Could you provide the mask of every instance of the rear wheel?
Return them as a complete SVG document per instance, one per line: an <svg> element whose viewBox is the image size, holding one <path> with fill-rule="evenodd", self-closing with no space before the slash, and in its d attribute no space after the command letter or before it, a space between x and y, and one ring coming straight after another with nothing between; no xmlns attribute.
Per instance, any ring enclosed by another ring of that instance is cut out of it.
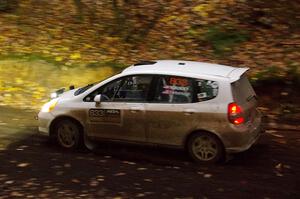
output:
<svg viewBox="0 0 300 199"><path fill-rule="evenodd" d="M190 155L196 162L205 163L214 163L222 160L223 159L225 154L223 145L219 138L213 134L205 132L200 132L191 136L188 141L187 145L188 151Z"/></svg>
<svg viewBox="0 0 300 199"><path fill-rule="evenodd" d="M62 147L66 149L70 149L72 150L77 149L82 146L83 141L82 130L80 127L81 126L74 121L69 119L65 119L60 121L55 125L54 132L56 136L56 140L58 144Z"/></svg>

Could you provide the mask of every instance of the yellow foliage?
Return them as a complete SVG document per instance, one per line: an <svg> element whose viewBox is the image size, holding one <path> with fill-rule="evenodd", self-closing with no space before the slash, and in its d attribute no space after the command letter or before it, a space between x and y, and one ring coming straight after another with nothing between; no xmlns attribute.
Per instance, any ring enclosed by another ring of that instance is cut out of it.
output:
<svg viewBox="0 0 300 199"><path fill-rule="evenodd" d="M55 60L60 62L61 61L63 60L63 57L57 56L59 57L55 57Z"/></svg>
<svg viewBox="0 0 300 199"><path fill-rule="evenodd" d="M92 48L93 46L89 44L84 44L84 47L88 49L88 48Z"/></svg>
<svg viewBox="0 0 300 199"><path fill-rule="evenodd" d="M70 49L67 47L62 47L61 50L65 51L69 51Z"/></svg>
<svg viewBox="0 0 300 199"><path fill-rule="evenodd" d="M83 86L89 83L92 83L106 78L114 73L114 69L110 67L92 68L87 68L83 66L82 67L70 68L66 66L60 69L58 67L43 61L31 61L9 60L0 60L0 97L1 105L7 105L15 107L38 109L42 106L42 104L49 100L50 94L53 91L63 87L68 88L69 85L75 85L75 87ZM7 65L14 66L12 67L7 67ZM15 76L15 78L10 78Z"/></svg>
<svg viewBox="0 0 300 199"><path fill-rule="evenodd" d="M0 36L0 41L5 41L6 39L6 37L1 35Z"/></svg>
<svg viewBox="0 0 300 199"><path fill-rule="evenodd" d="M201 4L194 7L193 10L194 12L203 17L207 17L210 11L212 11L214 8L214 4L212 3L209 3L205 4Z"/></svg>
<svg viewBox="0 0 300 199"><path fill-rule="evenodd" d="M50 54L50 51L46 50L41 51L45 54Z"/></svg>
<svg viewBox="0 0 300 199"><path fill-rule="evenodd" d="M172 16L174 15L170 16L160 19L162 20L160 21L167 23L171 21L176 19L178 17L176 16Z"/></svg>
<svg viewBox="0 0 300 199"><path fill-rule="evenodd" d="M18 84L23 84L23 80L20 78L15 78L15 82Z"/></svg>
<svg viewBox="0 0 300 199"><path fill-rule="evenodd" d="M81 54L77 52L75 53L74 53L70 55L70 59L76 60L74 59L80 59L81 58Z"/></svg>

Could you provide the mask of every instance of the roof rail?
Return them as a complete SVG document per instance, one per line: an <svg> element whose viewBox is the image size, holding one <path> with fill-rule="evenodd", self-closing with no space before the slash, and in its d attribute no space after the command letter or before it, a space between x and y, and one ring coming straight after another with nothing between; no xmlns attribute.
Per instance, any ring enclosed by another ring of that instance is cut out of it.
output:
<svg viewBox="0 0 300 199"><path fill-rule="evenodd" d="M134 65L134 66L145 65L152 65L158 62L154 61L150 61L144 60L139 62L135 64Z"/></svg>

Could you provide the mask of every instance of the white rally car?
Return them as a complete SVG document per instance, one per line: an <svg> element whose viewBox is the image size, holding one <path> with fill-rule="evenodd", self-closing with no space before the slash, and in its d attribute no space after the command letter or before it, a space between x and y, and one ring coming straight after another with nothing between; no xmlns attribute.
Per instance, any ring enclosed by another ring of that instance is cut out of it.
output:
<svg viewBox="0 0 300 199"><path fill-rule="evenodd" d="M239 68L221 65L187 61L162 60L160 61L143 61L127 68L120 73L101 82L65 92L61 90L54 94L54 99L44 105L38 115L39 123L39 131L46 133L64 148L75 149L90 141L104 140L153 145L159 145L182 148L187 150L192 158L199 162L215 162L220 160L228 153L240 152L248 149L258 138L262 132L261 115L257 108L257 97L245 74L248 68Z"/></svg>

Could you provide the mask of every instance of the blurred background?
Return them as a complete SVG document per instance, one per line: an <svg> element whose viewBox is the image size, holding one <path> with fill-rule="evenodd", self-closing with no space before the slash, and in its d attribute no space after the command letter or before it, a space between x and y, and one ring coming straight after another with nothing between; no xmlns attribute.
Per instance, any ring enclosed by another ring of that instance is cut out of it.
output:
<svg viewBox="0 0 300 199"><path fill-rule="evenodd" d="M271 89L262 87L257 90L269 90L278 97L287 96L299 86L300 40L300 1L280 0L276 1L266 0L155 0L44 0L0 0L0 105L7 105L16 107L29 108L38 110L43 103L49 99L50 92L61 87L67 87L71 84L78 86L101 80L140 60L173 59L178 59L200 61L236 66L246 66L251 68L250 75L252 82L259 82L261 87L267 79L274 83ZM279 82L282 88L275 90ZM286 85L294 85L289 90Z"/></svg>
<svg viewBox="0 0 300 199"><path fill-rule="evenodd" d="M300 198L299 187L300 159L300 8L300 0L0 0L0 198L174 198ZM141 148L122 146L102 145L96 153L84 152L69 153L49 143L47 135L39 135L37 130L38 122L34 119L43 103L49 100L51 92L63 87L67 88L71 85L78 87L104 79L141 60L156 60L158 59L171 59L199 61L250 68L249 77L258 95L259 109L263 112L266 131L259 143L246 152L239 155L224 165L213 166L195 165L187 159L186 154L176 151L163 150L159 147Z"/></svg>

